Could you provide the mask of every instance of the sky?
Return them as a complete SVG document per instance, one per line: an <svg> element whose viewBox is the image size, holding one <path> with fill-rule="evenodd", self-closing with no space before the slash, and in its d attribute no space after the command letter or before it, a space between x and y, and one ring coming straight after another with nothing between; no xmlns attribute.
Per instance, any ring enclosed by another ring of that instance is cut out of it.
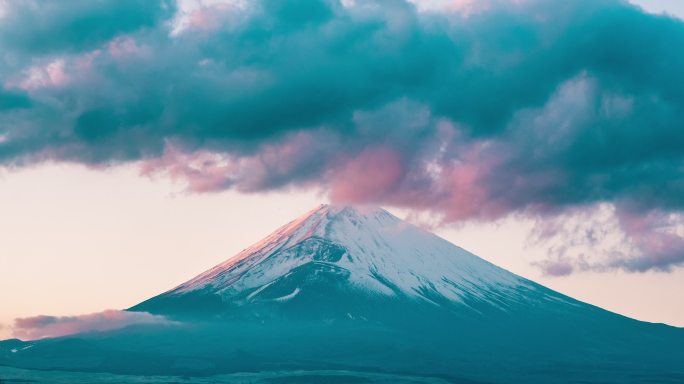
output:
<svg viewBox="0 0 684 384"><path fill-rule="evenodd" d="M585 1L513 0L403 2L399 1L149 1L144 8L132 1L0 1L0 263L0 336L11 336L13 319L44 315L74 315L125 308L178 284L229 257L321 202L380 205L507 269L579 299L642 320L684 326L684 93L684 5L677 1Z"/></svg>

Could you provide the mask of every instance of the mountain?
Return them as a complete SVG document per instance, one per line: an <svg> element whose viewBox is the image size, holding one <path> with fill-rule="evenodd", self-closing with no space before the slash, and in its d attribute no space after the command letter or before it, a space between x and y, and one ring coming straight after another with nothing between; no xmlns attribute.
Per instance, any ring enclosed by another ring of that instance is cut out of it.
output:
<svg viewBox="0 0 684 384"><path fill-rule="evenodd" d="M456 246L437 236L401 220L382 209L361 209L323 205L277 230L263 240L224 262L171 290L130 309L181 317L211 314L223 317L262 315L264 306L290 311L289 307L301 308L305 312L289 313L293 315L353 317L364 313L356 313L360 302L400 302L404 305L417 305L464 314L480 314L484 311L498 311L531 309L545 304L555 306L561 301L573 306L576 302L498 267ZM335 297L334 306L326 307Z"/></svg>
<svg viewBox="0 0 684 384"><path fill-rule="evenodd" d="M174 327L135 326L109 332L76 335L33 342L22 353L0 354L0 364L26 368L61 369L117 373L202 375L244 371L302 371L339 370L356 372L354 382L367 379L358 372L379 372L434 377L451 382L476 383L665 383L684 382L684 329L636 321L573 299L504 270L424 230L403 221L384 210L322 205L279 229L256 244L183 284L128 309L163 315L182 324ZM290 382L328 382L331 377L310 381L300 378ZM12 349L23 348L14 339Z"/></svg>

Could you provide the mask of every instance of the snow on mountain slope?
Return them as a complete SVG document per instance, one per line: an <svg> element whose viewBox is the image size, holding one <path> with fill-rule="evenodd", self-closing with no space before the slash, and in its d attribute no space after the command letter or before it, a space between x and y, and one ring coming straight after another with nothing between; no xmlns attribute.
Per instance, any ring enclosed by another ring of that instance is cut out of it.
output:
<svg viewBox="0 0 684 384"><path fill-rule="evenodd" d="M371 295L394 296L399 295L422 300L438 305L433 299L437 297L456 303L465 303L465 299L485 301L495 306L527 299L519 292L534 290L536 285L488 262L422 229L403 221L384 210L322 205L277 230L263 240L244 250L234 257L164 294L166 296L176 296L198 291L217 293L227 300L248 293L247 300L256 300L263 291L280 279L285 278L302 266L314 264L319 267L329 267L342 272L351 287ZM302 288L294 287L290 292L273 300L286 301L296 296Z"/></svg>

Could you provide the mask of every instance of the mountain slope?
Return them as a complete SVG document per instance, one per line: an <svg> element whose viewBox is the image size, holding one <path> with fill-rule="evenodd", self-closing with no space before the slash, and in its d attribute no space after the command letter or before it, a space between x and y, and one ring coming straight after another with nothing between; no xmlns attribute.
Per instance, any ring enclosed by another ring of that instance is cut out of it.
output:
<svg viewBox="0 0 684 384"><path fill-rule="evenodd" d="M560 302L575 306L579 303L504 270L428 232L400 220L386 211L379 209L362 211L354 208L323 205L296 220L280 228L260 242L246 249L227 261L165 293L132 308L170 315L198 312L198 302L219 314L229 306L234 313L236 308L261 303L285 303L310 294L312 290L324 291L336 288L335 296L343 294L355 300L412 301L462 312L479 312L484 309L505 311L523 306L539 306L546 302L555 305Z"/></svg>
<svg viewBox="0 0 684 384"><path fill-rule="evenodd" d="M18 367L143 374L204 375L226 372L257 371L297 371L342 370L360 372L382 371L441 378L456 383L684 383L684 329L636 321L578 301L506 271L426 231L402 221L383 210L328 206L323 205L281 228L229 260L172 289L128 309L165 315L183 324L171 327L137 326L114 331L70 336L22 344L16 340L0 345L0 364ZM14 348L21 353L1 353Z"/></svg>

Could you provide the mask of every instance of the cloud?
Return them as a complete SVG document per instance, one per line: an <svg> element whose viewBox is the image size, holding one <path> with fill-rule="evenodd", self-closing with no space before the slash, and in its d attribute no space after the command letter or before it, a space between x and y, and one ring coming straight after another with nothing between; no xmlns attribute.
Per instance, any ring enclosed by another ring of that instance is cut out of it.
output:
<svg viewBox="0 0 684 384"><path fill-rule="evenodd" d="M535 230L530 236L530 240L539 244L548 246L549 258L535 263L546 275L563 276L578 271L606 271L621 270L629 272L668 271L684 262L684 215L672 212L632 210L633 206L622 204L603 203L590 207L578 207L553 217L538 221Z"/></svg>
<svg viewBox="0 0 684 384"><path fill-rule="evenodd" d="M30 107L30 99L25 95L21 93L17 92L9 92L0 90L0 111L4 110L8 110L26 108Z"/></svg>
<svg viewBox="0 0 684 384"><path fill-rule="evenodd" d="M154 315L144 312L129 312L117 310L106 310L102 312L76 316L49 316L43 315L39 316L15 319L14 324L12 328L14 337L25 340L32 340L49 337L56 337L79 333L103 331L107 331L137 324L145 324L168 325L174 323L162 316Z"/></svg>
<svg viewBox="0 0 684 384"><path fill-rule="evenodd" d="M615 208L617 234L625 235L631 247L603 254L611 260L550 256L545 271L556 274L616 268L632 271L665 270L684 263L681 233L661 231L661 218L684 212L684 93L684 22L646 13L622 1L485 0L422 10L411 2L378 0L336 1L263 0L250 2L224 1L188 8L166 1L149 2L142 8L128 2L98 1L78 7L26 2L4 8L0 44L6 53L0 59L0 164L25 167L44 161L78 162L100 167L137 161L145 175L165 174L186 182L190 191L211 192L232 189L247 192L294 188L317 188L328 192L334 201L386 204L434 213L445 223L497 219L517 214L548 223L579 212L600 216L604 203ZM39 7L40 29L26 21L32 9ZM657 218L635 226L631 217Z"/></svg>
<svg viewBox="0 0 684 384"><path fill-rule="evenodd" d="M3 1L0 29L0 45L14 54L36 54L76 52L95 47L120 35L135 32L143 28L156 27L158 23L172 15L175 9L174 2L165 0L153 0L142 3L132 0L100 0L96 1L78 0L67 3L45 0Z"/></svg>

